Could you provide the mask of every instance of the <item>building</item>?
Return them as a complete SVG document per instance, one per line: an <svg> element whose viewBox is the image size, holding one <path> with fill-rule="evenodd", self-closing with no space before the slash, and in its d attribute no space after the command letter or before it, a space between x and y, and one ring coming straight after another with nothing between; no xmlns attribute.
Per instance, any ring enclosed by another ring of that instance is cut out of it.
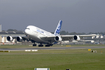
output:
<svg viewBox="0 0 105 70"><path fill-rule="evenodd" d="M0 32L2 32L2 25L0 23Z"/></svg>

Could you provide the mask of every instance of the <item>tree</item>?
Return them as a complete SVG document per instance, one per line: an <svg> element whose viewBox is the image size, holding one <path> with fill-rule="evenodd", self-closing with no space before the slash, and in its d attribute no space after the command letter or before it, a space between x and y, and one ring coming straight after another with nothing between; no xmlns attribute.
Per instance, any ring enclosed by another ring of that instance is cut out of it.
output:
<svg viewBox="0 0 105 70"><path fill-rule="evenodd" d="M6 31L18 31L15 29L9 29Z"/></svg>

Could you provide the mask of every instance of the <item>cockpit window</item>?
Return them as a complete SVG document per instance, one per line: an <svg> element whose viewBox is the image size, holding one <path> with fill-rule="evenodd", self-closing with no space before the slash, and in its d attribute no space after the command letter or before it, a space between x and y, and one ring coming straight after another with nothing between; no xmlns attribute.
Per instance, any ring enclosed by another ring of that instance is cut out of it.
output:
<svg viewBox="0 0 105 70"><path fill-rule="evenodd" d="M31 29L29 28L25 28L29 30Z"/></svg>

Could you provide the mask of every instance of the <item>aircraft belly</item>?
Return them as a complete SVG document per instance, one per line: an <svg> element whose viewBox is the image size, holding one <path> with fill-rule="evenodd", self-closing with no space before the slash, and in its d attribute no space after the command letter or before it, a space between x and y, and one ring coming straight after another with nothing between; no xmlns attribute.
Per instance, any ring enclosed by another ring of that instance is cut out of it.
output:
<svg viewBox="0 0 105 70"><path fill-rule="evenodd" d="M31 39L39 43L47 43L49 42L44 41L41 39L35 36L30 36L30 40Z"/></svg>

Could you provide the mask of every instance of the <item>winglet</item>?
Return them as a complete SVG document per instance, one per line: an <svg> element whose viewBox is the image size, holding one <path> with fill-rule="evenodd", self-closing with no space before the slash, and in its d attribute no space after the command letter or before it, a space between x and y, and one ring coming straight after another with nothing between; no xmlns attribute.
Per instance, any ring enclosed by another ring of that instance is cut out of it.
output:
<svg viewBox="0 0 105 70"><path fill-rule="evenodd" d="M60 20L54 33L55 36L56 34L56 36L60 34L60 32L62 24L62 20Z"/></svg>

